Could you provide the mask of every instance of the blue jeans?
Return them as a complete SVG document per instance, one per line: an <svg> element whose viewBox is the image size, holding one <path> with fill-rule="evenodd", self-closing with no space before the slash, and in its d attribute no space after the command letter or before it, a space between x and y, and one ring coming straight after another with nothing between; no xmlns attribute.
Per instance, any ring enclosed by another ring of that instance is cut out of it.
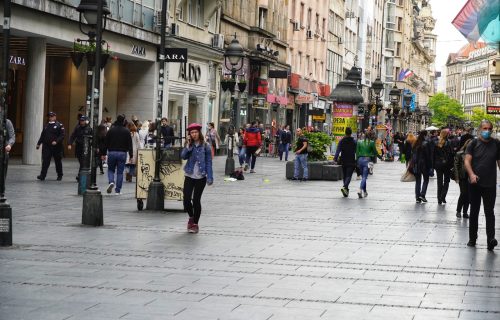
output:
<svg viewBox="0 0 500 320"><path fill-rule="evenodd" d="M238 147L238 157L240 166L243 166L245 162L246 158L246 148L244 147Z"/></svg>
<svg viewBox="0 0 500 320"><path fill-rule="evenodd" d="M369 169L368 165L370 161L371 161L369 157L360 157L358 160L358 166L361 172L362 178L360 185L360 188L361 190L366 192L366 188L368 175L369 173Z"/></svg>
<svg viewBox="0 0 500 320"><path fill-rule="evenodd" d="M283 144L285 143L280 143L279 148L279 152L280 162L282 159L283 153L285 153L285 161L288 161L289 145L289 143Z"/></svg>
<svg viewBox="0 0 500 320"><path fill-rule="evenodd" d="M300 155L296 155L294 162L294 178L298 178L299 174L299 167L302 167L303 171L302 179L308 179L308 174L307 159L308 155L306 154L298 154Z"/></svg>
<svg viewBox="0 0 500 320"><path fill-rule="evenodd" d="M428 174L416 173L415 176L416 179L415 184L415 194L417 200L420 197L425 197L429 181L429 176ZM423 184L422 181L422 176L423 178Z"/></svg>
<svg viewBox="0 0 500 320"><path fill-rule="evenodd" d="M123 174L127 157L127 153L122 151L109 151L107 160L108 166L108 179L109 183L115 183L115 169L116 171L116 177L115 192L120 192L122 187L123 179Z"/></svg>

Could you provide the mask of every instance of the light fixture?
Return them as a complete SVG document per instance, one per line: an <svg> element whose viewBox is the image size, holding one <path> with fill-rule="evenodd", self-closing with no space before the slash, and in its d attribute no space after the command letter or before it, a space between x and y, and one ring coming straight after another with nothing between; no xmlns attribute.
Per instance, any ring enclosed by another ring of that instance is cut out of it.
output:
<svg viewBox="0 0 500 320"><path fill-rule="evenodd" d="M391 104L396 105L398 105L399 102L401 97L401 90L397 88L396 84L394 84L393 88L390 90L389 95L390 100Z"/></svg>
<svg viewBox="0 0 500 320"><path fill-rule="evenodd" d="M227 48L224 54L225 59L229 60L229 62L232 66L233 68L238 64L239 64L243 57L245 56L244 51L238 40L236 38L236 34L235 34L233 39Z"/></svg>
<svg viewBox="0 0 500 320"><path fill-rule="evenodd" d="M372 83L372 87L371 88L377 97L380 97L382 92L384 89L384 84L379 77Z"/></svg>

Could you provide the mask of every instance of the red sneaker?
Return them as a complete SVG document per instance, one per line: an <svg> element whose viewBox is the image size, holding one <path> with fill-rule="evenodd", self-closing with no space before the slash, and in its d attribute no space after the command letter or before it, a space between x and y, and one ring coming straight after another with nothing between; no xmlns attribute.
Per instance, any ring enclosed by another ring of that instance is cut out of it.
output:
<svg viewBox="0 0 500 320"><path fill-rule="evenodd" d="M189 218L187 225L187 229L189 233L190 229L192 229L192 228L194 224L194 222L193 218Z"/></svg>
<svg viewBox="0 0 500 320"><path fill-rule="evenodd" d="M199 229L198 224L193 224L188 230L189 233L198 233L199 231Z"/></svg>

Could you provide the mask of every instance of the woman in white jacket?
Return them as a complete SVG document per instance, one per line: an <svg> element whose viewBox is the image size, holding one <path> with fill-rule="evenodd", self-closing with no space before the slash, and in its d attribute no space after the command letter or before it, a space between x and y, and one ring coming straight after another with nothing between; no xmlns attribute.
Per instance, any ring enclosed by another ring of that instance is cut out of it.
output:
<svg viewBox="0 0 500 320"><path fill-rule="evenodd" d="M137 132L137 128L132 121L127 124L127 127L131 133L133 150L133 156L132 160L127 154L127 158L126 167L127 167L126 180L128 182L132 182L132 177L136 175L135 171L138 152L138 150L140 147L140 143L139 133Z"/></svg>

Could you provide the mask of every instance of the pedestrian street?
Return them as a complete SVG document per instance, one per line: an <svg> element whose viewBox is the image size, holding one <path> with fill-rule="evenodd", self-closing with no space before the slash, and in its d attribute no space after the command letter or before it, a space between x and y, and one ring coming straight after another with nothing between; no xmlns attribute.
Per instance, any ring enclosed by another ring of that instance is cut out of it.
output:
<svg viewBox="0 0 500 320"><path fill-rule="evenodd" d="M81 226L82 197L77 195L75 177L78 166L75 160L63 159L64 178L57 182L53 163L44 182L35 180L41 167L22 165L14 158L9 165L5 194L13 210L13 247L0 248L0 319L10 320L23 319L263 319L500 319L500 264L498 250L490 253L486 248L485 222L482 212L479 221L479 236L476 248L468 248L468 220L454 216L459 188L452 180L446 206L438 206L436 198L436 180L431 178L427 194L428 204L415 204L413 183L399 182L404 165L397 162L378 162L367 182L368 198L358 199L356 192L360 181L353 177L350 198L343 198L340 191L342 181L290 181L285 179L285 164L274 158L258 157L254 175L246 172L244 181L223 181L225 157L216 157L214 165L214 185L206 187L202 200L203 208L198 235L186 233L187 214L181 211L182 203L166 203L166 212L138 211L133 183L124 182L121 195L106 194L106 175L97 175L104 202L104 227Z"/></svg>

